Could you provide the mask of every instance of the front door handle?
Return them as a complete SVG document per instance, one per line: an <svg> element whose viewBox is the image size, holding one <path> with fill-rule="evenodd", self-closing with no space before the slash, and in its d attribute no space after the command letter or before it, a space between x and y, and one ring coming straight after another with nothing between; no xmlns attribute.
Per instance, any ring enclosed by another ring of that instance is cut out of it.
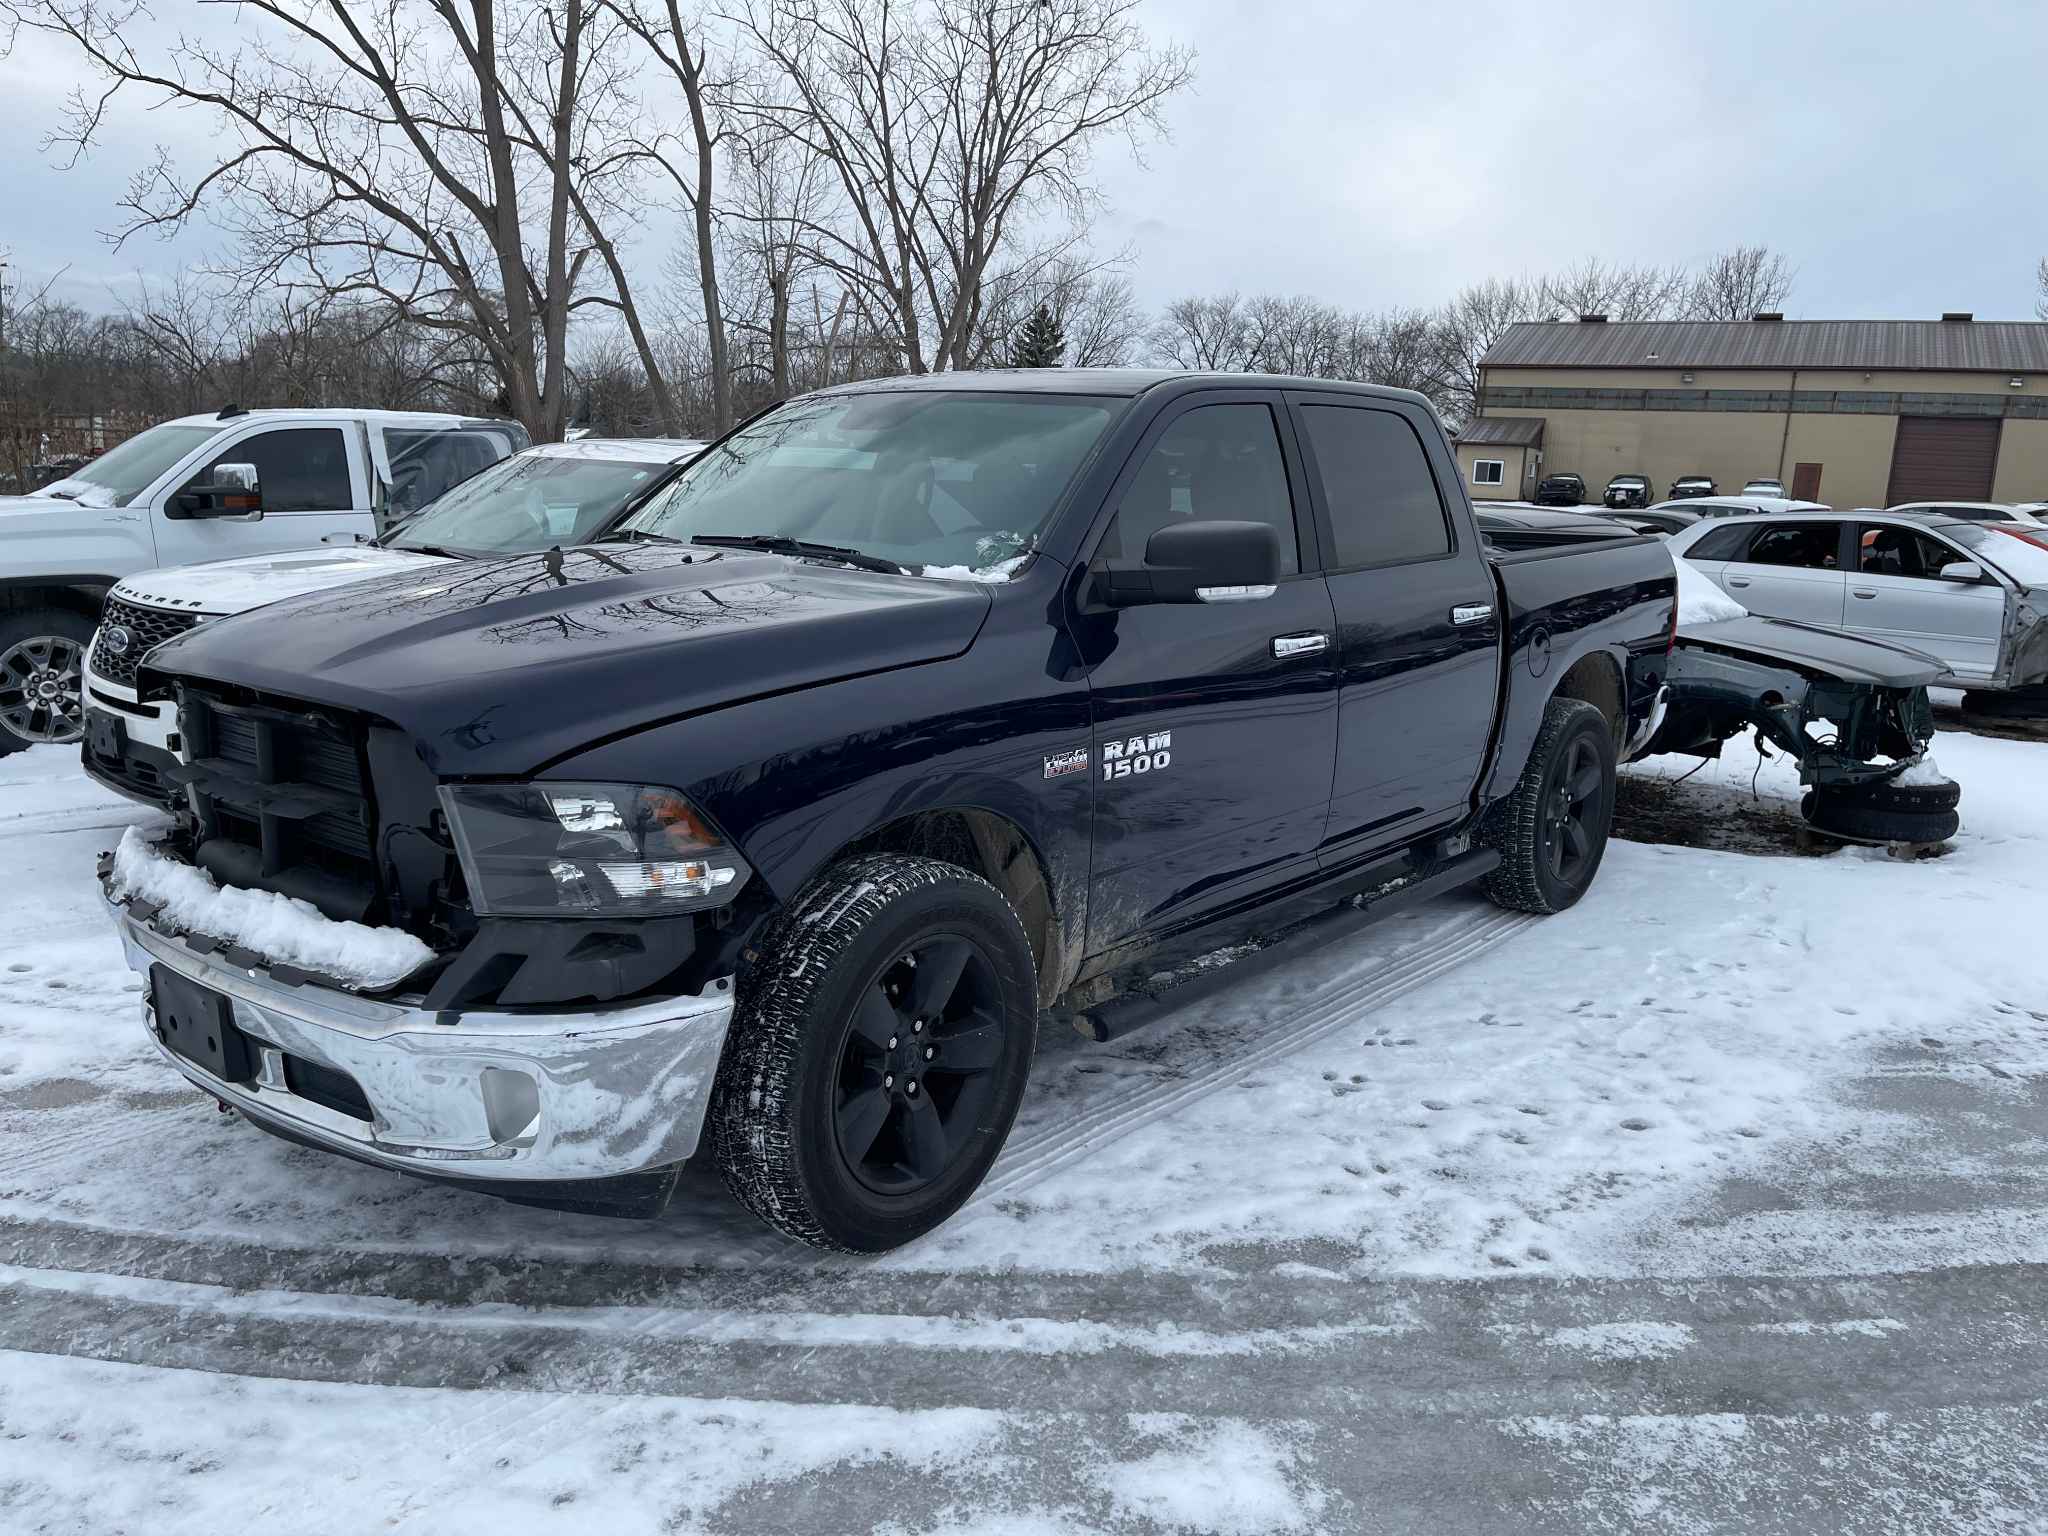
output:
<svg viewBox="0 0 2048 1536"><path fill-rule="evenodd" d="M1324 652L1329 647L1329 635L1322 633L1304 633L1276 637L1271 641L1272 654L1278 660L1318 654Z"/></svg>
<svg viewBox="0 0 2048 1536"><path fill-rule="evenodd" d="M1469 625L1483 622L1493 616L1492 604L1478 603L1455 605L1450 612L1451 621L1456 625Z"/></svg>
<svg viewBox="0 0 2048 1536"><path fill-rule="evenodd" d="M1875 590L1871 589L1851 589L1853 596L1862 599L1874 599L1877 594Z"/></svg>
<svg viewBox="0 0 2048 1536"><path fill-rule="evenodd" d="M1748 578L1729 577L1728 584L1733 587L1738 587L1745 588L1752 584Z"/></svg>

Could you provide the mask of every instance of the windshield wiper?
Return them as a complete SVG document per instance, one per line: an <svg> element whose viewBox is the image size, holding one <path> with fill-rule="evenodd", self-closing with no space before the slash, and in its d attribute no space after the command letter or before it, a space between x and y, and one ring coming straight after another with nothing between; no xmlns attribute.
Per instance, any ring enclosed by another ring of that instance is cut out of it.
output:
<svg viewBox="0 0 2048 1536"><path fill-rule="evenodd" d="M730 546L831 561L868 571L904 575L911 574L908 569L898 563L851 548L795 539L784 535L762 534L695 534L689 541L697 544Z"/></svg>
<svg viewBox="0 0 2048 1536"><path fill-rule="evenodd" d="M636 528L619 528L599 538L586 541L587 543L632 542L645 541L666 544L685 544L691 541L673 536Z"/></svg>
<svg viewBox="0 0 2048 1536"><path fill-rule="evenodd" d="M75 491L50 490L43 493L52 498L73 501L78 500L79 493Z"/></svg>
<svg viewBox="0 0 2048 1536"><path fill-rule="evenodd" d="M468 559L477 557L470 553L435 544L391 544L383 547L403 552L423 554L454 559Z"/></svg>

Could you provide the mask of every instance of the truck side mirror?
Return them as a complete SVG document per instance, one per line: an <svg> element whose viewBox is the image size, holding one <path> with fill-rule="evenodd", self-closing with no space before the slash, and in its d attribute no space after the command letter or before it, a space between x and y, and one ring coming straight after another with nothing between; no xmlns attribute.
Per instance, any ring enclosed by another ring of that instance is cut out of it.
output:
<svg viewBox="0 0 2048 1536"><path fill-rule="evenodd" d="M168 515L175 517L220 519L244 522L258 522L263 515L259 474L254 463L222 463L213 467L213 478L209 483L193 486L173 496Z"/></svg>
<svg viewBox="0 0 2048 1536"><path fill-rule="evenodd" d="M1983 566L1976 561L1961 561L1947 564L1941 567L1939 574L1940 579L1967 584L1981 583L1984 579L1985 573Z"/></svg>
<svg viewBox="0 0 2048 1536"><path fill-rule="evenodd" d="M1111 607L1130 607L1159 603L1231 602L1258 600L1272 595L1280 575L1281 553L1277 530L1264 523L1213 520L1178 523L1156 531L1148 541L1143 562L1109 561L1102 568L1097 589L1101 600Z"/></svg>

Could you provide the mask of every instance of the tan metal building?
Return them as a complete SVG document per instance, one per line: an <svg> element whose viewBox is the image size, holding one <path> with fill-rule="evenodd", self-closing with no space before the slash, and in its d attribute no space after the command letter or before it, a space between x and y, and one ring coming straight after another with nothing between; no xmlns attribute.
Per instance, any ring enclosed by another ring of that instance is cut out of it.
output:
<svg viewBox="0 0 2048 1536"><path fill-rule="evenodd" d="M1741 322L1535 322L1511 326L1482 360L1480 410L1459 435L1457 458L1474 499L1525 498L1544 473L1577 472L1595 499L1615 473L1643 473L1661 498L1678 476L1707 474L1728 494L1751 478L1779 478L1792 495L1848 508L1933 499L2048 501L2048 322L1984 322L1956 313L1937 321L1787 321L1772 315Z"/></svg>

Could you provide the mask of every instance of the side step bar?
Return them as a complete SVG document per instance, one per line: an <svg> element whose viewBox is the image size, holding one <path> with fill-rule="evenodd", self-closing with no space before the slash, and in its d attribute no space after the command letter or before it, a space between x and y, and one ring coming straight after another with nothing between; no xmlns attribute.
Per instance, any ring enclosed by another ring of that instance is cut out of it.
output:
<svg viewBox="0 0 2048 1536"><path fill-rule="evenodd" d="M1326 914L1303 921L1254 954L1224 966L1199 972L1188 980L1156 992L1131 991L1072 1015L1075 1030L1098 1044L1128 1032L1168 1012L1236 983L1265 973L1360 930L1396 912L1471 884L1497 868L1501 860L1497 849L1476 847L1430 870L1394 880L1376 890L1360 893Z"/></svg>

